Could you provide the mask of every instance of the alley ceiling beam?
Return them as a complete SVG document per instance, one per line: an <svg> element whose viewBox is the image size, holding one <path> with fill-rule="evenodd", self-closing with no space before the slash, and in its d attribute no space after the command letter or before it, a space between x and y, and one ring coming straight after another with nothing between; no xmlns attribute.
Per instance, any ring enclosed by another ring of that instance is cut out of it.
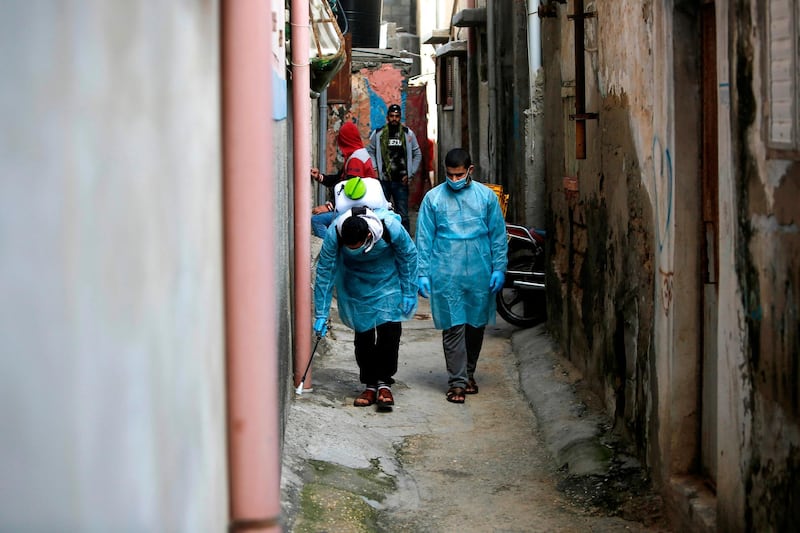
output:
<svg viewBox="0 0 800 533"><path fill-rule="evenodd" d="M469 8L467 9L463 9L457 12L452 18L452 25L458 27L476 27L485 25L487 21L487 17L486 8Z"/></svg>
<svg viewBox="0 0 800 533"><path fill-rule="evenodd" d="M450 38L450 33L449 29L433 29L429 34L424 34L422 40L422 44L428 44L432 45L439 44L443 44L448 42Z"/></svg>
<svg viewBox="0 0 800 533"><path fill-rule="evenodd" d="M467 53L467 40L459 40L457 41L451 41L439 47L436 51L436 57L439 58L455 55L463 55Z"/></svg>

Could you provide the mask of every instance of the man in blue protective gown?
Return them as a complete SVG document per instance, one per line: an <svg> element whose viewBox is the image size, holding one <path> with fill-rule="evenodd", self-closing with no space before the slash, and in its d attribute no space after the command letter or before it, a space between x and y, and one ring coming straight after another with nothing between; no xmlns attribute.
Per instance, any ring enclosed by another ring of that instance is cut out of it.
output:
<svg viewBox="0 0 800 533"><path fill-rule="evenodd" d="M419 294L430 299L435 328L442 329L443 348L448 376L447 400L454 403L464 403L466 394L475 394L479 391L474 376L483 340L486 325L495 323L495 296L503 287L507 262L507 242L504 218L496 194L489 188L472 180L473 166L468 152L460 147L449 151L445 158L446 182L435 187L426 194L420 207L417 221L416 240L419 257Z"/></svg>
<svg viewBox="0 0 800 533"><path fill-rule="evenodd" d="M315 333L325 336L327 320L335 286L340 317L343 323L355 331L354 348L361 383L365 384L365 390L353 401L356 407L366 407L377 403L379 408L388 408L395 404L391 389L398 366L399 343L402 330L400 321L412 318L417 307L417 250L411 238L400 222L399 216L385 209L372 210L363 206L356 206L341 214L328 229L323 241L317 267L314 293Z"/></svg>

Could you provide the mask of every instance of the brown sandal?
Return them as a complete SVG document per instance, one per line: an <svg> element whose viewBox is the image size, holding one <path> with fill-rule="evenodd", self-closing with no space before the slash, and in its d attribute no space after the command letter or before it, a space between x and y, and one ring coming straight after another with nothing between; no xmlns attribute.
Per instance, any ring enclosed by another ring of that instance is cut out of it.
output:
<svg viewBox="0 0 800 533"><path fill-rule="evenodd" d="M478 394L479 390L479 388L474 378L469 378L469 380L466 388L465 389L465 394Z"/></svg>
<svg viewBox="0 0 800 533"><path fill-rule="evenodd" d="M376 387L367 387L354 401L354 406L359 407L365 407L373 405L376 401Z"/></svg>
<svg viewBox="0 0 800 533"><path fill-rule="evenodd" d="M451 387L446 394L446 398L448 402L455 403L463 404L465 401L465 389L461 387Z"/></svg>
<svg viewBox="0 0 800 533"><path fill-rule="evenodd" d="M393 395L389 386L387 385L380 385L378 388L378 392L377 403L379 407L389 407L394 405Z"/></svg>

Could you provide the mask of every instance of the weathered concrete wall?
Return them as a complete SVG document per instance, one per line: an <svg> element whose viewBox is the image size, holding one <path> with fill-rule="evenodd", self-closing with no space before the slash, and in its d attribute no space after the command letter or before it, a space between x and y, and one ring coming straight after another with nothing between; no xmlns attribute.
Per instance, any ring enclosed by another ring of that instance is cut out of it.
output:
<svg viewBox="0 0 800 533"><path fill-rule="evenodd" d="M717 244L718 279L713 289L703 285L703 221L701 152L704 106L699 89L707 79L701 67L701 8L693 2L586 2L587 11L597 10L597 17L586 22L586 111L600 113L598 120L587 125L587 159L574 158L574 125L566 116L574 111L574 23L566 21L567 7L559 7L558 18L543 20L545 96L545 118L552 268L548 280L549 323L567 353L606 400L607 407L649 461L655 480L668 489L679 475L710 476L716 485L715 513L720 531L787 530L798 522L800 447L799 351L800 267L800 165L796 154L771 150L766 141L764 59L768 25L764 3L742 0L731 5L721 2L715 7L716 57L717 196L709 201L719 211ZM704 316L703 307L711 289L717 306Z"/></svg>
<svg viewBox="0 0 800 533"><path fill-rule="evenodd" d="M447 106L442 103L437 104L437 121L439 130L438 139L437 153L438 168L436 174L440 183L444 182L444 158L449 150L456 147L469 147L469 131L470 123L468 113L467 70L466 56L457 59L453 57L454 67L453 71L454 77L453 85L454 99L453 106ZM478 178L483 182L483 175ZM476 157L471 153L472 158Z"/></svg>
<svg viewBox="0 0 800 533"><path fill-rule="evenodd" d="M717 509L717 524L719 531L744 531L745 486L743 465L749 453L748 405L743 399L749 395L750 377L741 370L745 368L743 318L742 296L736 273L737 214L734 208L737 188L734 180L733 135L723 133L733 131L734 120L731 111L731 59L729 43L734 32L723 22L717 25L718 74L720 109L718 127L720 133L719 158L719 296L717 341L719 346L718 367L718 419L725 422L718 424L717 440L718 444L717 483L718 504ZM716 21L728 21L730 16L727 2L716 6Z"/></svg>
<svg viewBox="0 0 800 533"><path fill-rule="evenodd" d="M487 57L487 61L493 61L497 78L496 91L497 109L504 111L495 113L488 119L490 170L487 174L487 181L502 184L507 191L514 192L510 195L507 219L511 221L523 221L525 216L527 155L526 122L525 111L530 103L527 38L527 2L490 2L486 10L494 10L494 16L498 24L495 34L495 58Z"/></svg>
<svg viewBox="0 0 800 533"><path fill-rule="evenodd" d="M344 121L354 121L357 125L363 141L367 145L371 131L386 124L386 112L389 105L396 103L400 105L403 111L401 119L404 123L407 117L406 100L407 77L408 71L397 67L390 63L369 62L366 66L354 58L351 80L351 104L334 104L329 107L326 159L327 163L326 172L336 172L344 162L337 149L337 140L338 131Z"/></svg>
<svg viewBox="0 0 800 533"><path fill-rule="evenodd" d="M385 21L396 23L398 30L412 34L417 34L417 4L416 0L383 0L382 19Z"/></svg>
<svg viewBox="0 0 800 533"><path fill-rule="evenodd" d="M654 334L656 217L648 183L652 184L652 156L642 136L652 136L652 102L645 99L653 93L652 82L640 73L653 71L652 58L646 53L649 46L647 20L642 20L642 9L625 2L605 6L598 19L586 21L586 111L600 113L600 120L587 123L587 159L575 160L574 123L567 118L574 111L574 49L573 24L566 22L566 9L561 8L558 19L543 20L545 87L545 108L550 111L545 121L548 182L552 227L548 227L553 271L548 279L548 298L551 324L567 355L584 371L595 390L604 398L609 412L616 417L617 428L646 452L655 427L649 415L656 404L653 376L655 369ZM564 176L578 179L578 192L565 191ZM625 21L624 28L603 25Z"/></svg>
<svg viewBox="0 0 800 533"><path fill-rule="evenodd" d="M530 227L544 228L546 217L548 201L546 191L546 179L544 129L545 112L544 99L544 71L540 67L531 83L531 95L529 108L526 112L525 137L527 138L525 174L527 179L524 185L525 209L523 223Z"/></svg>
<svg viewBox="0 0 800 533"><path fill-rule="evenodd" d="M530 106L527 37L527 11L525 2L495 2L475 1L471 7L465 0L455 6L456 11L470 7L487 9L487 25L470 28L451 28L451 40L468 41L468 31L472 39L467 53L454 57L452 106L440 101L438 107L439 143L439 175L443 174L442 161L447 151L455 147L469 148L476 169L475 178L480 181L501 184L510 195L507 219L520 223L525 223L529 195L530 161L529 138L531 123L527 110Z"/></svg>
<svg viewBox="0 0 800 533"><path fill-rule="evenodd" d="M745 514L748 531L790 530L800 523L800 509L797 504L800 491L800 318L800 166L797 150L792 154L770 154L764 117L766 112L765 47L768 43L767 12L761 2L741 1L736 3L736 22L732 41L736 90L733 98L735 193L737 199L735 219L736 241L734 253L743 316L739 316L745 359L739 379L751 386L743 398L749 423L745 428L749 434L739 438L749 442L751 448L742 465L747 489Z"/></svg>
<svg viewBox="0 0 800 533"><path fill-rule="evenodd" d="M291 120L274 121L273 138L273 152L275 156L275 170L274 197L276 203L274 213L275 226L278 230L275 236L275 249L274 253L276 284L274 294L277 312L278 359L280 378L279 382L280 386L279 397L282 401L282 410L280 414L280 434L283 435L285 417L295 396L293 381L294 330L293 326L294 308L294 295L292 287L294 256L294 233L293 186L291 185L293 152L289 140L291 133Z"/></svg>
<svg viewBox="0 0 800 533"><path fill-rule="evenodd" d="M228 528L222 274L219 23L217 2L166 3L90 0L81 2L4 2L0 19L0 118L0 335L3 355L0 359L0 468L3 488L0 500L0 529L7 531L222 531Z"/></svg>
<svg viewBox="0 0 800 533"><path fill-rule="evenodd" d="M327 141L325 159L325 172L337 172L342 167L344 160L338 150L337 139L339 129L345 121L355 121L364 144L368 145L370 135L373 130L386 124L386 114L388 106L397 102L402 108L401 120L417 137L423 156L419 176L423 176L423 167L428 163L427 116L425 102L422 98L409 98L408 76L410 72L410 66L405 64L399 67L392 62L386 63L371 61L365 62L359 58L353 58L354 72L351 77L351 104L333 104L329 106L328 116L323 118L327 123ZM413 179L410 185L409 207L418 206L422 194L429 188L422 179Z"/></svg>

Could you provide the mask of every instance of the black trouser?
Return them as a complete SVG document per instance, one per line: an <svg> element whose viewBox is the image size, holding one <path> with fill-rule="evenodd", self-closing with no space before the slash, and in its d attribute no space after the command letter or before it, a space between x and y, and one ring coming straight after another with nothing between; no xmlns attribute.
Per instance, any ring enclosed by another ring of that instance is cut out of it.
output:
<svg viewBox="0 0 800 533"><path fill-rule="evenodd" d="M397 372L398 364L399 345L402 328L400 322L387 322L367 331L355 333L354 342L356 360L360 370L360 382L367 385L375 385L380 382L390 384L394 383L393 375Z"/></svg>
<svg viewBox="0 0 800 533"><path fill-rule="evenodd" d="M409 185L398 181L380 180L386 199L391 200L393 209L401 218L401 222L405 229L410 233L410 221L408 215L409 189Z"/></svg>

